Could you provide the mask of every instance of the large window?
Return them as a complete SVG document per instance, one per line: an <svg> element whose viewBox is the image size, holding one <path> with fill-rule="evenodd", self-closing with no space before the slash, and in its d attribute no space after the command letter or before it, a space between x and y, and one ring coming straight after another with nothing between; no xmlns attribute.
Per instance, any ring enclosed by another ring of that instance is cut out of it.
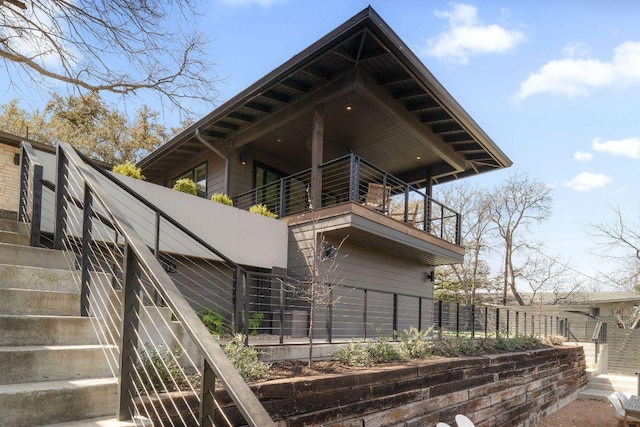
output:
<svg viewBox="0 0 640 427"><path fill-rule="evenodd" d="M175 182L180 179L188 178L194 181L196 185L197 196L207 198L207 164L206 162L199 165L194 168L187 171L175 178L172 182L172 186L175 185Z"/></svg>

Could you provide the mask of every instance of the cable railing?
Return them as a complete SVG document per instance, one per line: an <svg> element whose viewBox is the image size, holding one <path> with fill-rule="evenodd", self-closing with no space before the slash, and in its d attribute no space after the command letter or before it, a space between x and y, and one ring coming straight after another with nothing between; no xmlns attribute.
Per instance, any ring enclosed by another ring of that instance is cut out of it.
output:
<svg viewBox="0 0 640 427"><path fill-rule="evenodd" d="M241 307L236 301L246 274L242 269L114 178L110 174L91 165L67 144L58 144L54 247L63 251L71 269L79 271L76 282L81 302L81 315L89 317L105 355L105 361L118 385L118 420L131 419L136 424L145 425L150 421L155 425L250 425L255 426L274 424L256 397L224 354L219 344L200 319L196 310L206 308L219 314L225 333L237 331L243 323ZM33 188L34 179L24 174L22 180L25 188ZM25 163L33 162L27 151Z"/></svg>
<svg viewBox="0 0 640 427"><path fill-rule="evenodd" d="M347 202L355 202L375 211L456 244L460 245L460 215L452 209L433 199L423 190L406 183L354 154L327 162L320 167L321 175L321 207L325 208ZM234 197L234 206L247 210L253 204L264 204L272 212L280 217L298 214L312 210L310 203L311 179L311 170L308 169Z"/></svg>

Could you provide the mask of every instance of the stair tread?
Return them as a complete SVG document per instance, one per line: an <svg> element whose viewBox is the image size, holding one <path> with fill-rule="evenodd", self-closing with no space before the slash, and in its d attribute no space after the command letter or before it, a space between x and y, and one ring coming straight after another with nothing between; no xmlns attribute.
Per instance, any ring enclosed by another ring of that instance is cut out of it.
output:
<svg viewBox="0 0 640 427"><path fill-rule="evenodd" d="M0 293L10 291L18 291L30 293L46 293L50 294L71 295L79 295L79 292L61 291L56 290L38 289L29 288L11 287L5 288L0 288Z"/></svg>
<svg viewBox="0 0 640 427"><path fill-rule="evenodd" d="M59 272L64 272L79 273L79 270L70 270L65 268L43 267L29 265L25 265L7 264L0 262L0 267L15 267L27 269L39 270L44 271L48 271L53 270ZM53 251L54 250L43 248L37 248L42 249L49 250ZM19 244L15 246L20 246Z"/></svg>
<svg viewBox="0 0 640 427"><path fill-rule="evenodd" d="M81 427L85 426L89 427L93 426L98 427L119 427L140 426L153 425L151 421L147 419L136 418L135 421L119 421L114 418L107 418L103 417L101 418L95 418L76 421L58 424L53 424L48 427Z"/></svg>
<svg viewBox="0 0 640 427"><path fill-rule="evenodd" d="M70 379L63 380L45 381L0 385L0 395L5 394L11 394L25 392L35 392L49 390L81 389L87 387L117 384L117 378L110 377L108 378Z"/></svg>

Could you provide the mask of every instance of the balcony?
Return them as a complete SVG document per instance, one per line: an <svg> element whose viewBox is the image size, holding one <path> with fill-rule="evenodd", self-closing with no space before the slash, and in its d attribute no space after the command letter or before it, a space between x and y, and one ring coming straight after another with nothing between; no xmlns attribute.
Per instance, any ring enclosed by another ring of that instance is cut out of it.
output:
<svg viewBox="0 0 640 427"><path fill-rule="evenodd" d="M356 155L352 154L324 163L320 168L318 188L321 188L321 197L311 197L311 170L306 170L237 196L234 200L234 205L241 209L248 209L252 204L262 203L280 218L289 218L293 216L300 216L308 221L308 216L301 216L306 212L322 210L322 217L342 214L355 215L393 230L395 235L399 234L423 240L428 240L437 246L444 246L455 252L459 252L453 245L460 246L460 215L451 209L428 196L424 190L415 187L378 168ZM320 205L314 209L310 201L321 200ZM387 238L391 241L395 239L387 232ZM433 240L433 235L441 240ZM446 259L437 263L447 263ZM452 257L461 260L461 256ZM292 219L289 224L297 222Z"/></svg>

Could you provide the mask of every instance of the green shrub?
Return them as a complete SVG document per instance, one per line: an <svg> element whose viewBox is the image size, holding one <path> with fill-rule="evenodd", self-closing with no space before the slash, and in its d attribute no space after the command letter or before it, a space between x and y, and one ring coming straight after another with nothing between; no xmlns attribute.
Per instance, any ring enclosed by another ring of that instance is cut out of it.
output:
<svg viewBox="0 0 640 427"><path fill-rule="evenodd" d="M188 386L189 380L176 360L181 356L180 352L176 351L172 352L167 349L163 351L161 346L156 349L147 344L144 348L139 348L138 351L140 361L137 365L137 370L140 374L140 378L135 378L138 388L146 390L150 390L157 389L170 391Z"/></svg>
<svg viewBox="0 0 640 427"><path fill-rule="evenodd" d="M236 334L229 343L222 345L222 350L233 364L245 381L252 381L262 379L268 377L270 365L260 361L258 357L260 353L252 347L244 345L245 337L243 334Z"/></svg>
<svg viewBox="0 0 640 427"><path fill-rule="evenodd" d="M224 318L218 313L209 309L205 309L199 313L200 319L210 332L214 335L223 336L226 332L226 328L224 324Z"/></svg>
<svg viewBox="0 0 640 427"><path fill-rule="evenodd" d="M226 194L222 193L214 193L211 198L212 201L215 202L223 204L229 206L233 206L233 202L231 198Z"/></svg>
<svg viewBox="0 0 640 427"><path fill-rule="evenodd" d="M418 359L425 358L431 355L432 353L429 342L429 335L431 334L432 328L422 331L419 330L411 326L410 329L402 331L399 336L400 341L399 350L400 354L407 359Z"/></svg>
<svg viewBox="0 0 640 427"><path fill-rule="evenodd" d="M397 347L390 343L390 337L386 336L379 336L378 341L371 341L367 349L375 363L386 363L406 360L400 353Z"/></svg>
<svg viewBox="0 0 640 427"><path fill-rule="evenodd" d="M254 313L248 321L248 327L250 335L254 336L258 334L258 330L260 326L260 324L264 317L264 313Z"/></svg>
<svg viewBox="0 0 640 427"><path fill-rule="evenodd" d="M346 347L340 349L334 353L334 358L345 365L351 366L368 367L373 365L375 361L374 360L366 345L355 341L350 341Z"/></svg>
<svg viewBox="0 0 640 427"><path fill-rule="evenodd" d="M479 353L483 350L483 346L481 345L479 340L468 337L442 337L432 341L432 351L434 355L446 357L465 356L474 355Z"/></svg>
<svg viewBox="0 0 640 427"><path fill-rule="evenodd" d="M275 218L279 217L277 215L269 211L266 205L262 204L255 204L257 205L253 205L249 208L249 212L275 219Z"/></svg>
<svg viewBox="0 0 640 427"><path fill-rule="evenodd" d="M189 178L184 178L176 181L173 187L173 189L184 193L193 195L197 195L197 191L195 182Z"/></svg>
<svg viewBox="0 0 640 427"><path fill-rule="evenodd" d="M523 335L521 336L513 337L509 338L505 337L500 337L495 339L494 350L507 351L528 350L540 348L544 348L545 346L538 338L528 335Z"/></svg>
<svg viewBox="0 0 640 427"><path fill-rule="evenodd" d="M125 163L113 166L112 172L116 173L136 179L145 180L145 176L141 172L141 168L136 167L133 163L129 162L125 162Z"/></svg>
<svg viewBox="0 0 640 427"><path fill-rule="evenodd" d="M564 342L564 337L560 335L550 335L545 338L543 342L549 345L562 345Z"/></svg>

